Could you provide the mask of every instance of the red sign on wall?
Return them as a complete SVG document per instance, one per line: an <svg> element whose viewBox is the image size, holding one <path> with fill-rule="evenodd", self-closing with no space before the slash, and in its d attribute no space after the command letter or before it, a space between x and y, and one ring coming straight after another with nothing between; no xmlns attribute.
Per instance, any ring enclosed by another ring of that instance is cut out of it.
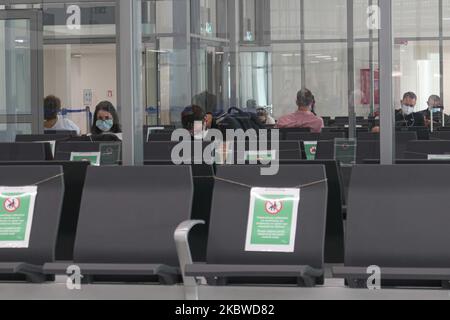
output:
<svg viewBox="0 0 450 320"><path fill-rule="evenodd" d="M371 84L370 69L361 69L361 104L366 105L372 104L371 103ZM374 73L374 95L375 105L379 105L380 98L379 91L379 70L375 70Z"/></svg>

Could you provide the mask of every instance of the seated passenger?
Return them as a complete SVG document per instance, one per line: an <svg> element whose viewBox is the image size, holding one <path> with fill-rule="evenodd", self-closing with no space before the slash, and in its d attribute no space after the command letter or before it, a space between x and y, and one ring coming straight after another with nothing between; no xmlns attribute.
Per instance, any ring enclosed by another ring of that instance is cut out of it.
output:
<svg viewBox="0 0 450 320"><path fill-rule="evenodd" d="M265 125L272 126L276 124L276 123L275 119L273 119L265 108L258 108L257 111L257 115L260 122Z"/></svg>
<svg viewBox="0 0 450 320"><path fill-rule="evenodd" d="M313 95L311 91L307 89L303 89L297 93L297 101L298 111L294 113L280 118L277 124L277 128L310 128L312 133L320 133L324 126L324 122L323 119L317 116L312 113L312 107L315 100Z"/></svg>
<svg viewBox="0 0 450 320"><path fill-rule="evenodd" d="M401 109L395 111L395 119L397 127L425 127L425 118L423 113L418 112L414 112L417 101L417 97L415 93L411 92L407 92L404 96L401 102Z"/></svg>
<svg viewBox="0 0 450 320"><path fill-rule="evenodd" d="M195 122L203 122L203 129L207 129L208 124L207 121L211 118L211 127L213 124L213 120L212 115L205 115L204 111L201 107L196 105L192 105L185 108L182 113L181 116L182 125L184 129L189 131L193 137L194 136Z"/></svg>
<svg viewBox="0 0 450 320"><path fill-rule="evenodd" d="M427 105L428 105L428 109L423 112L425 119L426 125L427 127L431 127L431 113L433 113L434 125L435 126L442 126L442 114L444 113L444 124L445 126L449 122L450 118L449 116L445 114L444 107L441 98L437 95L431 95L428 100Z"/></svg>
<svg viewBox="0 0 450 320"><path fill-rule="evenodd" d="M72 121L68 119L66 119L59 115L59 113L61 110L61 100L57 97L52 95L48 95L44 100L44 131L54 130L61 131L75 131L77 135L80 135L80 130L78 126Z"/></svg>
<svg viewBox="0 0 450 320"><path fill-rule="evenodd" d="M93 119L93 125L91 129L91 134L95 135L108 134L112 134L116 136L122 140L122 132L118 114L115 108L111 102L107 101L104 101L97 104Z"/></svg>

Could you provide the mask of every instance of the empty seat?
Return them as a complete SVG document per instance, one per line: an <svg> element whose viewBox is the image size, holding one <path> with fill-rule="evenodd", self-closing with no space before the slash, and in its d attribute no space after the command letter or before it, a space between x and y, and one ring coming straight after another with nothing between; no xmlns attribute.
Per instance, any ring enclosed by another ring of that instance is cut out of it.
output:
<svg viewBox="0 0 450 320"><path fill-rule="evenodd" d="M448 199L449 190L447 181L450 177L450 165L402 165L390 166L367 165L354 167L347 213L345 267L334 268L334 276L345 278L351 287L367 287L368 267L377 266L381 268L381 278L383 286L430 286L432 281L438 286L447 285L450 280L450 254L448 249L450 221L446 204Z"/></svg>
<svg viewBox="0 0 450 320"><path fill-rule="evenodd" d="M380 159L380 146L379 142L375 141L358 141L356 149L356 163L364 163L364 160L371 159ZM316 160L335 160L335 141L318 141Z"/></svg>
<svg viewBox="0 0 450 320"><path fill-rule="evenodd" d="M173 162L172 156L172 152L174 148L180 144L180 142L149 142L144 144L144 159L147 163L150 162ZM192 162L196 160L201 163L203 160L203 153L206 147L208 147L212 142L192 141L191 144L191 154L181 154L184 160ZM198 154L194 154L197 148Z"/></svg>
<svg viewBox="0 0 450 320"><path fill-rule="evenodd" d="M322 141L333 140L337 138L345 138L346 136L344 132L326 132L322 133L288 133L287 135L287 139L285 140L294 141Z"/></svg>
<svg viewBox="0 0 450 320"><path fill-rule="evenodd" d="M434 132L430 134L430 140L450 140L450 131L437 131L439 132Z"/></svg>
<svg viewBox="0 0 450 320"><path fill-rule="evenodd" d="M69 261L73 260L73 250L75 239L75 234L77 225L80 206L87 168L90 164L86 162L62 162L54 161L28 162L0 162L0 166L40 166L61 166L64 174L64 184L65 188L68 192L64 192L64 200L58 230L58 235L56 247L56 254L55 259L58 261Z"/></svg>
<svg viewBox="0 0 450 320"><path fill-rule="evenodd" d="M0 161L39 161L52 160L52 155L51 148L49 143L31 143L19 142L17 143L0 143Z"/></svg>
<svg viewBox="0 0 450 320"><path fill-rule="evenodd" d="M406 151L405 152L405 159L428 159L428 155L441 155L450 154L450 141L432 140L434 141L412 141L408 142Z"/></svg>
<svg viewBox="0 0 450 320"><path fill-rule="evenodd" d="M311 129L309 128L282 128L280 129L276 129L274 130L279 130L279 134L280 140L287 140L287 134L292 133L307 133L311 132Z"/></svg>
<svg viewBox="0 0 450 320"><path fill-rule="evenodd" d="M289 164L304 165L314 165L325 166L327 179L328 190L327 213L326 231L325 250L325 263L344 263L344 222L343 210L345 203L344 190L340 171L337 162L333 160L322 160L308 161L304 160L302 161L282 161L283 165Z"/></svg>
<svg viewBox="0 0 450 320"><path fill-rule="evenodd" d="M121 142L69 142L56 142L55 160L62 161L70 161L72 153L77 152L75 153L83 152L81 153L101 152L101 163L111 164L115 164L120 162L121 156ZM104 146L117 146L112 150L108 150L112 148L104 148Z"/></svg>
<svg viewBox="0 0 450 320"><path fill-rule="evenodd" d="M49 134L45 134L41 135L17 135L16 138L16 142L35 142L56 141L63 141L71 139L71 135L61 134L57 134L53 135Z"/></svg>
<svg viewBox="0 0 450 320"><path fill-rule="evenodd" d="M170 142L172 139L172 132L156 132L158 133L153 133L148 136L148 142Z"/></svg>
<svg viewBox="0 0 450 320"><path fill-rule="evenodd" d="M11 249L0 248L0 280L17 280L33 282L42 282L46 280L42 268L43 264L55 261L55 251L59 224L64 193L63 174L63 169L59 166L4 166L0 165L0 186L16 187L31 186L37 185L37 194L31 228L29 243L28 248L15 248Z"/></svg>
<svg viewBox="0 0 450 320"><path fill-rule="evenodd" d="M206 264L183 264L186 277L205 277L209 284L215 285L238 284L265 284L270 283L312 286L323 282L323 273L327 191L325 167L317 165L281 165L277 176L261 176L261 166L254 166L222 166L218 168L212 207ZM249 210L251 186L263 188L295 188L301 186L300 197L296 230L294 253L260 252L246 251L247 228L249 221Z"/></svg>
<svg viewBox="0 0 450 320"><path fill-rule="evenodd" d="M144 167L89 167L87 173L81 206L76 238L73 263L80 267L83 275L92 281L139 281L158 281L164 284L173 284L179 281L179 270L173 235L175 229L183 221L191 217L193 189L191 168L187 166L148 166ZM45 265L45 271L50 274L64 274L68 264L58 263Z"/></svg>
<svg viewBox="0 0 450 320"><path fill-rule="evenodd" d="M239 150L238 144L234 144L234 158L235 164L242 163L246 163L246 153L248 152L261 153L274 151L276 160L301 160L305 158L303 150L303 143L298 141L279 141L279 148L277 151L276 146L273 146L271 140L261 144L268 147L264 148L260 146L261 141L257 141L252 143L246 140L245 150Z"/></svg>

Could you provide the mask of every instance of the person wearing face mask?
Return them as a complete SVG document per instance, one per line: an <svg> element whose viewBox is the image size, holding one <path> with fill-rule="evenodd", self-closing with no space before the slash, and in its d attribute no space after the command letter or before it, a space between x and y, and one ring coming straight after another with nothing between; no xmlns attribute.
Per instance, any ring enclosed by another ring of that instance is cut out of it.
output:
<svg viewBox="0 0 450 320"><path fill-rule="evenodd" d="M103 101L98 104L95 111L93 121L93 125L90 132L94 135L109 134L113 134L122 140L122 132L120 123L118 115L116 110L112 103L108 101Z"/></svg>
<svg viewBox="0 0 450 320"><path fill-rule="evenodd" d="M395 114L396 126L399 127L425 127L425 118L423 113L415 112L415 108L417 101L417 97L415 93L411 92L405 93L401 102L401 109L396 110Z"/></svg>
<svg viewBox="0 0 450 320"><path fill-rule="evenodd" d="M314 96L310 90L306 89L301 89L297 94L297 101L296 101L298 109L295 113L284 116L280 118L278 122L276 127L281 129L284 128L310 128L312 133L320 133L324 127L324 122L322 118L317 116L311 111L315 101Z"/></svg>
<svg viewBox="0 0 450 320"><path fill-rule="evenodd" d="M440 126L442 126L442 115L444 111L444 107L441 98L437 95L431 95L427 101L428 109L423 112L423 113L425 117L426 125L427 127L431 127L431 114L433 114L434 124L435 127ZM444 115L444 122L446 125L449 121L449 116L445 114Z"/></svg>

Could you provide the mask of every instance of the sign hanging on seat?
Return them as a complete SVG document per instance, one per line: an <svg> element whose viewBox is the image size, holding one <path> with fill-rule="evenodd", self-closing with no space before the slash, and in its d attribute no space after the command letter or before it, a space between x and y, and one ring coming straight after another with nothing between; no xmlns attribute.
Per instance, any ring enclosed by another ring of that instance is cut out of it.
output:
<svg viewBox="0 0 450 320"><path fill-rule="evenodd" d="M37 194L37 186L28 186L26 187L0 187L0 248L16 249L17 248L28 248L33 220L35 206L35 202Z"/></svg>
<svg viewBox="0 0 450 320"><path fill-rule="evenodd" d="M295 251L295 243L297 228L298 211L300 199L300 189L251 188L249 217L247 231L245 251L252 252L270 252L291 253Z"/></svg>
<svg viewBox="0 0 450 320"><path fill-rule="evenodd" d="M90 162L91 165L96 166L100 166L101 154L101 152L72 152L71 155L70 161L85 161Z"/></svg>

